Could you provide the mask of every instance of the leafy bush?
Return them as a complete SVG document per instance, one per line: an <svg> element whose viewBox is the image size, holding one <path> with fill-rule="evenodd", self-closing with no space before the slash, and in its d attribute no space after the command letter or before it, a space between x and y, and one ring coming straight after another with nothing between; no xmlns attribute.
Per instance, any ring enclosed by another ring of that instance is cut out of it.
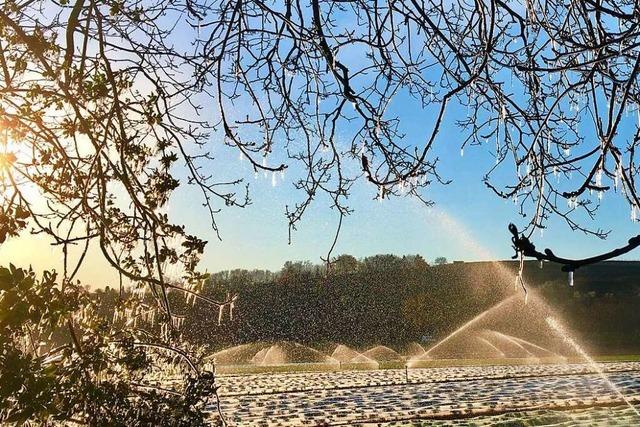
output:
<svg viewBox="0 0 640 427"><path fill-rule="evenodd" d="M168 327L169 341L137 327L141 314L148 308L137 300L122 300L117 309L128 314L119 320L109 320L97 315L95 301L79 283L57 283L56 272L44 272L41 278L37 278L33 270L23 270L12 265L8 268L0 267L0 415L0 422L20 424L28 422L74 422L93 425L203 425L207 423L206 407L210 398L216 396L215 378L212 372L201 371L185 352L167 343L175 342L176 331ZM151 381L158 367L174 369L189 366L190 372L183 376L183 386L168 391Z"/></svg>

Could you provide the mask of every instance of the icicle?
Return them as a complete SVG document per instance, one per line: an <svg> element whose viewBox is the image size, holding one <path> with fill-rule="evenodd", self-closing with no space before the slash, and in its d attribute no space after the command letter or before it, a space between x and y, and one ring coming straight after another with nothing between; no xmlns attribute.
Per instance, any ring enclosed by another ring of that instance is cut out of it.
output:
<svg viewBox="0 0 640 427"><path fill-rule="evenodd" d="M568 285L571 287L575 286L574 285L574 273L573 271L569 271L568 274Z"/></svg>
<svg viewBox="0 0 640 427"><path fill-rule="evenodd" d="M460 151L460 156L463 157L464 155L464 148L461 148Z"/></svg>
<svg viewBox="0 0 640 427"><path fill-rule="evenodd" d="M361 145L360 149L358 153L359 156L361 156L365 153L366 149L366 145L364 141L363 141Z"/></svg>
<svg viewBox="0 0 640 427"><path fill-rule="evenodd" d="M272 177L271 181L272 187L275 187L277 184L276 176L276 172L274 172L276 171L272 172Z"/></svg>
<svg viewBox="0 0 640 427"><path fill-rule="evenodd" d="M163 339L167 340L169 336L169 329L167 325L167 323L163 322L161 328L161 335L163 338Z"/></svg>
<svg viewBox="0 0 640 427"><path fill-rule="evenodd" d="M175 329L181 329L183 325L184 321L184 318L178 317L172 317L172 323Z"/></svg>
<svg viewBox="0 0 640 427"><path fill-rule="evenodd" d="M523 279L524 259L524 255L522 251L519 252L520 256L519 269L518 273L516 277L515 286L515 290L517 290L518 286L519 284L524 292L524 301L526 305L528 301L528 292L525 284Z"/></svg>
<svg viewBox="0 0 640 427"><path fill-rule="evenodd" d="M380 201L382 201L384 198L384 186L379 186L379 190L377 199Z"/></svg>
<svg viewBox="0 0 640 427"><path fill-rule="evenodd" d="M222 305L219 305L218 321L218 325L221 325L223 317L223 313L224 305L220 304Z"/></svg>
<svg viewBox="0 0 640 427"><path fill-rule="evenodd" d="M233 313L235 302L235 298L234 298L229 305L229 314L230 320L233 320Z"/></svg>
<svg viewBox="0 0 640 427"><path fill-rule="evenodd" d="M285 171L283 168L280 172L280 176L281 180L284 180L285 176Z"/></svg>
<svg viewBox="0 0 640 427"><path fill-rule="evenodd" d="M543 269L543 260L540 260L539 263L539 268L542 269Z"/></svg>

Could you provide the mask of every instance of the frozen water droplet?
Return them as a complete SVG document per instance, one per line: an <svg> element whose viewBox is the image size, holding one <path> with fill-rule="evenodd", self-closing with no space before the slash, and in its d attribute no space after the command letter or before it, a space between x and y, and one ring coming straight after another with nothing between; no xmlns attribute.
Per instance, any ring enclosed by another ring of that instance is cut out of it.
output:
<svg viewBox="0 0 640 427"><path fill-rule="evenodd" d="M570 287L573 287L574 285L574 272L572 271L571 270L568 274L568 283Z"/></svg>

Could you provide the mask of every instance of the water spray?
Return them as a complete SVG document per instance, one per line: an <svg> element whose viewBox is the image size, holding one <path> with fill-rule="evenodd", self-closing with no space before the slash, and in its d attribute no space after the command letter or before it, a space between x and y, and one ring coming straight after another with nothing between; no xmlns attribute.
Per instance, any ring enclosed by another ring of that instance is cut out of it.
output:
<svg viewBox="0 0 640 427"><path fill-rule="evenodd" d="M603 380L620 399L640 417L640 412L620 390L607 376L600 366L595 361L565 330L559 322L553 317L550 316L545 319L548 325L556 331L564 340L567 343L582 357Z"/></svg>

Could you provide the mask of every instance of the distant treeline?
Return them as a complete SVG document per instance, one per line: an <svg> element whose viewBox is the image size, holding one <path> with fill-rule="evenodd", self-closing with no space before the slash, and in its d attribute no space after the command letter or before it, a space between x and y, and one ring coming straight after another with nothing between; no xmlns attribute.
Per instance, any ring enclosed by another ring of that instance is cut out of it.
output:
<svg viewBox="0 0 640 427"><path fill-rule="evenodd" d="M218 327L218 309L197 301L194 306L182 306L181 296L173 294L172 299L187 315L184 327L184 336L195 343L207 345L214 349L230 345L263 340L292 340L311 345L339 342L358 348L378 344L401 347L412 341L428 343L442 337L513 292L517 263L509 261L499 263L485 262L457 263L431 266L420 256L377 255L359 260L349 255L342 255L328 273L325 266L302 262L287 262L280 272L236 270L214 273L203 290L204 295L221 298L228 293L239 295L231 320L226 309L222 325ZM556 265L545 264L542 270L537 262L526 262L524 276L528 287L535 288L591 350L601 354L640 352L640 262L607 262L579 269L575 274L575 287L569 287L566 275ZM115 289L95 293L104 301L105 314L118 296Z"/></svg>

